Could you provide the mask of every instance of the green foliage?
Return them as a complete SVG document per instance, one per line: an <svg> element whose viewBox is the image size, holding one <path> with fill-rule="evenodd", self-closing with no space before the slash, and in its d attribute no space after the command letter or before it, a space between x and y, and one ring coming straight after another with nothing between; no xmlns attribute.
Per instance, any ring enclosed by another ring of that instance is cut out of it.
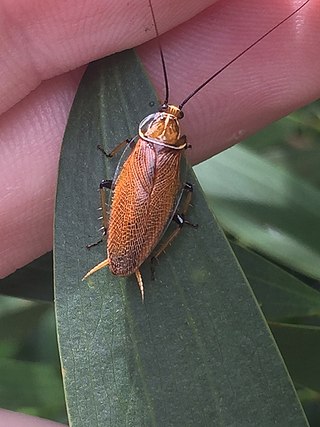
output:
<svg viewBox="0 0 320 427"><path fill-rule="evenodd" d="M289 371L295 384L311 425L318 426L320 421L319 388L319 369L318 365L320 344L319 329L320 325L319 308L320 299L319 286L320 268L319 270L320 241L318 237L318 226L320 218L320 163L319 129L320 102L315 103L270 126L248 140L196 167L196 171L206 192L210 206L218 216L219 221L232 237L232 246L267 319ZM264 257L248 249L248 247L261 253Z"/></svg>
<svg viewBox="0 0 320 427"><path fill-rule="evenodd" d="M1 380L0 395L0 406L3 408L51 419L65 421L65 406L57 350L56 352L54 321L52 307L46 304L33 303L7 297L0 297L0 304L1 315L0 322L0 376Z"/></svg>
<svg viewBox="0 0 320 427"><path fill-rule="evenodd" d="M135 279L114 277L107 269L96 274L86 283L80 279L95 264L105 258L105 245L87 252L85 245L96 238L96 209L100 201L96 190L99 180L112 177L117 162L104 158L94 149L100 141L108 152L120 141L135 134L138 122L156 106L156 99L133 54L125 52L91 65L83 80L73 107L62 150L56 209L55 248L55 293L59 343L70 423L75 426L172 425L247 425L269 426L275 424L297 426L307 425L288 376L273 340L254 297L224 236L208 209L194 175L189 171L189 178L195 185L194 209L189 213L191 221L201 224L197 231L187 227L161 259L156 269L156 281L151 281L147 262L142 270L146 291L146 302L142 305Z"/></svg>
<svg viewBox="0 0 320 427"><path fill-rule="evenodd" d="M320 219L320 191L312 184L291 172L289 167L273 165L271 161L251 152L245 145L237 145L196 167L197 174L202 183L210 203L223 227L245 245L255 249L278 262L309 276L320 279L320 240L316 232Z"/></svg>
<svg viewBox="0 0 320 427"><path fill-rule="evenodd" d="M0 294L21 298L46 301L53 301L53 277L52 252L49 252L8 276L0 280Z"/></svg>
<svg viewBox="0 0 320 427"><path fill-rule="evenodd" d="M96 187L101 179L112 177L116 162L106 160L94 149L99 142L108 147L135 133L139 120L157 107L156 98L141 73L140 67L130 53L100 61L91 66L79 90L64 143L59 182L56 235L56 287L58 331L70 420L74 426L141 425L233 425L306 425L288 378L263 318L219 228L208 211L200 189L196 189L190 218L201 225L197 231L186 228L156 267L156 280L151 282L148 264L142 270L146 288L146 302L142 306L135 278L117 279L104 270L92 277L88 283L80 282L84 273L106 256L103 246L87 252L84 246L97 238L96 208L99 203ZM196 168L209 203L230 237L232 248L268 321L312 427L320 424L319 357L319 242L317 238L320 176L319 161L319 104L314 104L269 127L247 141ZM2 297L0 331L0 406L65 422L64 406L52 313L50 306ZM49 254L0 282L0 293L28 298L52 300L52 262ZM127 72L128 83L121 80Z"/></svg>

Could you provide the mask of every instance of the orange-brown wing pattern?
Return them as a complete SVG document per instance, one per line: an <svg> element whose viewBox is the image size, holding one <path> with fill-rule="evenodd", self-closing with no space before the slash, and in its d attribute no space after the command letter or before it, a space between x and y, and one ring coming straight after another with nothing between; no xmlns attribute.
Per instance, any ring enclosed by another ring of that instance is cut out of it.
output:
<svg viewBox="0 0 320 427"><path fill-rule="evenodd" d="M157 243L172 214L177 194L180 187L179 171L182 152L139 139L133 151L124 164L115 184L109 221L107 246L110 263L110 268L113 273L119 275L130 275L137 269L150 254L152 250Z"/></svg>

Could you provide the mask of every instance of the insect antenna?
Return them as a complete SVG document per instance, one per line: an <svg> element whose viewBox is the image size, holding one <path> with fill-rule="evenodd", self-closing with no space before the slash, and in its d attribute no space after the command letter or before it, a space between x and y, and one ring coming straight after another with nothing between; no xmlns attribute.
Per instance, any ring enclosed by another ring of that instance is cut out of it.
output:
<svg viewBox="0 0 320 427"><path fill-rule="evenodd" d="M275 30L294 15L306 5L310 0L307 0L293 12L265 33L259 38L240 53L225 65L219 70L211 76L198 87L190 94L180 103L179 107L180 111L186 103L196 94L202 89L210 82L227 68L241 57L248 51L256 45L263 39Z"/></svg>
<svg viewBox="0 0 320 427"><path fill-rule="evenodd" d="M167 74L163 51L162 52L162 47L160 42L160 38L156 22L151 0L149 0L149 5L151 10L152 18L156 34L156 39L157 41L160 54L163 71L165 86L165 99L163 103L164 105L168 105L169 93L169 87Z"/></svg>

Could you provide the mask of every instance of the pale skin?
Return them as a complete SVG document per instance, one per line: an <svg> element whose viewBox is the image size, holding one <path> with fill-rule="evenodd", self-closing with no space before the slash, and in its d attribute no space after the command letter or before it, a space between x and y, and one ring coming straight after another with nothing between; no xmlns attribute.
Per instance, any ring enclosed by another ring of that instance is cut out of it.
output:
<svg viewBox="0 0 320 427"><path fill-rule="evenodd" d="M52 234L54 199L59 153L69 111L80 79L88 62L127 48L138 46L137 51L158 92L159 97L163 96L163 79L157 46L152 40L154 32L147 0L108 0L108 9L102 0L57 2L53 0L1 0L0 15L3 21L0 27L1 52L0 71L0 172L1 176L0 197L0 277L4 277L52 249ZM193 163L199 162L230 146L274 120L320 97L320 4L319 0L311 0L302 11L233 65L192 99L184 108L183 130L193 148L188 153ZM214 5L212 0L182 1L156 0L154 6L159 32L166 33L161 40L167 64L170 87L170 103L178 103L207 78L297 7L297 2L288 0L223 0ZM7 424L0 416L0 427Z"/></svg>

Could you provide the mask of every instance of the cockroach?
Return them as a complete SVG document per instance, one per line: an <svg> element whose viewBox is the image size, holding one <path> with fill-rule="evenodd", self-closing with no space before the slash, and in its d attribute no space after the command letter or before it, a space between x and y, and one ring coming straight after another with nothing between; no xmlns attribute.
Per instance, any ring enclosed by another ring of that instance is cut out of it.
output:
<svg viewBox="0 0 320 427"><path fill-rule="evenodd" d="M101 182L100 187L101 200L103 213L104 230L107 235L107 258L93 268L84 276L83 280L95 272L107 266L114 275L121 276L128 276L135 274L140 289L142 301L144 298L144 288L140 268L144 261L153 253L170 221L174 220L178 225L152 256L156 259L169 243L174 239L185 223L195 226L184 219L191 201L192 185L188 183L182 184L180 176L181 159L188 146L186 136L180 134L180 121L184 115L182 110L185 104L197 93L228 67L305 6L310 0L305 1L301 6L264 34L206 80L191 93L177 106L168 104L169 88L165 62L163 53L159 40L159 34L151 1L149 3L159 49L163 71L165 87L165 100L156 113L149 115L140 122L137 136L118 145L108 156L110 157L126 144L130 144L132 151L113 181L106 180ZM110 214L108 219L105 204L105 188L111 189L112 193ZM179 214L177 203L181 198L182 192L186 192L186 197Z"/></svg>

